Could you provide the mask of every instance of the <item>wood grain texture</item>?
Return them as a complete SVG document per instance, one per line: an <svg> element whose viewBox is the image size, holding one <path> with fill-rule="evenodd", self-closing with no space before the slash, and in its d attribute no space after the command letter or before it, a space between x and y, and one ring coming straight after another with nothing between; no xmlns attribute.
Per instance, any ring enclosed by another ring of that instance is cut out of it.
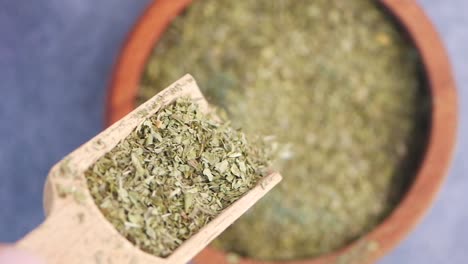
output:
<svg viewBox="0 0 468 264"><path fill-rule="evenodd" d="M428 146L421 166L410 189L395 210L380 224L365 236L338 251L315 258L297 261L275 262L261 262L248 259L242 259L239 264L272 263L303 264L348 263L373 263L392 249L416 226L430 207L444 180L452 159L452 153L454 149L458 119L458 103L455 85L450 64L443 45L435 29L428 18L418 4L413 0L381 0L381 2L395 17L407 31L421 54L432 97L431 127ZM168 25L177 14L192 2L190 0L160 0L154 2L136 24L125 45L116 66L113 77L114 81L109 88L106 110L106 123L111 124L134 107L140 81L147 59L155 45ZM201 264L222 264L227 262L225 253L211 248L207 248L195 258L195 262ZM132 49L137 46L143 56L137 59L129 59ZM365 247L370 243L376 243L379 247Z"/></svg>
<svg viewBox="0 0 468 264"><path fill-rule="evenodd" d="M48 215L45 222L17 243L17 247L25 249L42 257L50 264L109 263L119 264L130 263L175 264L184 264L192 258L277 184L281 179L281 175L277 173L272 173L263 178L255 187L223 211L194 235L183 243L168 258L160 258L142 251L127 240L108 222L96 206L88 189L84 172L100 158L112 149L148 117L155 113L164 106L183 96L189 96L206 112L210 111L207 103L192 76L187 75L156 95L152 98L64 158L51 169L44 190L44 206ZM64 188L69 189L68 193L64 195L59 191Z"/></svg>

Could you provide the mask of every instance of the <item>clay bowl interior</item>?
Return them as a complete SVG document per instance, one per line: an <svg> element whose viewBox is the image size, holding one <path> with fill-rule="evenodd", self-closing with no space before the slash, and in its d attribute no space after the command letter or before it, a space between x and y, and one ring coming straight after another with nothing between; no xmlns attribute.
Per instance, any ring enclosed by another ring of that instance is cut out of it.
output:
<svg viewBox="0 0 468 264"><path fill-rule="evenodd" d="M381 0L380 2L396 19L407 32L418 49L423 61L427 81L432 100L432 108L428 143L419 169L411 185L399 204L388 217L369 233L340 250L311 259L284 262L280 263L297 264L342 263L372 263L384 255L399 243L416 225L430 207L436 194L443 182L450 163L455 142L457 121L457 96L449 62L442 43L433 26L418 4L411 0ZM135 25L121 52L114 70L108 93L105 123L109 125L118 120L133 109L136 105L136 99L141 77L152 50L174 17L190 4L193 0L159 0L153 2ZM207 248L195 258L195 263L208 264L227 263L226 254L212 248ZM242 259L239 263L261 263L250 259Z"/></svg>

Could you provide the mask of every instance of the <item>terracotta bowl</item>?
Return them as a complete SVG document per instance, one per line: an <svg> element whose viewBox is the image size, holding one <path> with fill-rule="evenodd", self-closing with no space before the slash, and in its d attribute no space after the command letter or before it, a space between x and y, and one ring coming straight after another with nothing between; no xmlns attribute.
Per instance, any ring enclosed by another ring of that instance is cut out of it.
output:
<svg viewBox="0 0 468 264"><path fill-rule="evenodd" d="M431 205L436 194L443 182L451 160L452 153L455 143L457 120L457 96L449 62L440 39L433 26L420 7L412 0L382 0L381 2L406 30L419 50L424 64L432 99L431 127L427 149L424 155L422 164L410 188L399 204L390 215L379 225L363 237L338 251L311 259L297 261L281 262L290 264L347 263L372 263L384 255L399 243L417 224ZM159 0L152 3L134 27L125 44L115 67L111 84L109 88L106 110L106 124L110 125L132 110L136 104L136 98L140 80L148 59L154 47L173 18L192 2L190 0ZM227 263L225 253L208 247L194 259L196 263L205 264L216 264ZM260 263L250 259L242 259L239 263Z"/></svg>

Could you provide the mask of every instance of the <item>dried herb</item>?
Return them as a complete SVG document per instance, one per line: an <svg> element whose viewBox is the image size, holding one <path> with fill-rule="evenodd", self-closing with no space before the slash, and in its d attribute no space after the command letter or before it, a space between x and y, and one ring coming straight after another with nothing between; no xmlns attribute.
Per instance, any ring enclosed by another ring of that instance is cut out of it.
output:
<svg viewBox="0 0 468 264"><path fill-rule="evenodd" d="M142 249L155 255L165 257L172 253L180 244L198 231L225 208L234 202L255 185L266 174L267 162L266 153L261 149L248 145L244 134L232 128L228 122L217 121L213 116L202 113L197 104L184 97L166 107L145 121L111 151L101 158L85 173L90 191L96 203L106 217L122 235Z"/></svg>
<svg viewBox="0 0 468 264"><path fill-rule="evenodd" d="M164 34L148 63L141 85L140 97L143 101L187 71L196 77L209 101L225 109L234 125L242 127L246 133L269 136L276 149L275 164L285 177L282 183L223 234L215 245L223 249L254 258L268 260L298 259L315 256L339 248L369 231L389 213L400 199L416 170L425 145L431 100L420 79L421 65L417 51L373 0L244 0L240 1L218 0L203 0L193 2L183 15L177 18Z"/></svg>

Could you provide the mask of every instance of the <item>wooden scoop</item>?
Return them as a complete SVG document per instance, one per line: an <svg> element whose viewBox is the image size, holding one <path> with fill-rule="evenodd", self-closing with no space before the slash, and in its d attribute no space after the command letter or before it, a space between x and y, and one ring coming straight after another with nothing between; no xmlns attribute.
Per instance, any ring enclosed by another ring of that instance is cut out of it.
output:
<svg viewBox="0 0 468 264"><path fill-rule="evenodd" d="M181 96L189 96L199 104L203 111L209 111L208 105L191 75L185 76L158 94L70 154L54 166L49 173L45 186L44 195L44 205L47 217L45 222L17 243L18 247L23 248L43 257L50 264L96 263L129 264L137 264L150 263L155 264L174 263L186 263L270 190L282 179L280 174L273 173L263 178L259 184L230 206L180 246L169 256L165 258L157 257L141 250L135 246L119 233L106 219L95 204L91 195L88 190L84 172L102 156L111 150L118 143L125 138L147 117L151 116L161 108Z"/></svg>

